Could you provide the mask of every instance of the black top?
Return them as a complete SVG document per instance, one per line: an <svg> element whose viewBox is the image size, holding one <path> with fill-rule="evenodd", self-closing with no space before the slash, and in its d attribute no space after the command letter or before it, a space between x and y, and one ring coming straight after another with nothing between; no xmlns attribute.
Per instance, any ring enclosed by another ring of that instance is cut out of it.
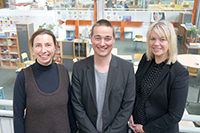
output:
<svg viewBox="0 0 200 133"><path fill-rule="evenodd" d="M178 123L181 119L185 108L186 98L187 100L188 84L188 74L189 76L187 69L183 66L177 61L173 62L175 63L165 64L163 67L155 83L151 88L146 102L145 104L146 118L146 122L144 126L143 125L143 130L147 133L178 133L179 131L179 127ZM146 56L146 54L145 53L140 61L136 74L136 99L134 105L138 107L139 102L141 99L138 92L141 88L141 83L150 67L153 61L154 60L148 60ZM135 121L135 117L133 113L134 122ZM133 110L135 109L134 107Z"/></svg>
<svg viewBox="0 0 200 133"><path fill-rule="evenodd" d="M42 92L47 93L51 93L56 91L58 87L59 83L59 78L57 65L54 63L53 63L48 66L43 66L41 65L36 61L37 62L30 66L32 68L34 75L34 77L38 86L38 87ZM14 127L15 133L23 133L24 131L24 120L23 116L24 110L26 107L26 100L25 85L25 81L24 72L22 71L21 70L17 77L14 88L13 108L14 112ZM72 133L75 133L77 130L76 124L73 112L72 111L70 92L71 88L70 84L65 86L69 86L68 91L69 96L68 105L68 111L70 126ZM68 74L68 70L66 68L66 70Z"/></svg>
<svg viewBox="0 0 200 133"><path fill-rule="evenodd" d="M141 96L140 104L137 105L139 106L135 106L134 113L134 121L136 124L140 124L145 125L146 121L146 117L145 104L147 100L151 87L154 85L158 78L162 69L164 68L162 67L166 64L167 60L159 64L157 64L156 65L155 60L153 60L150 67L149 68L147 72L144 76L143 80L141 82L139 91L138 92L140 98Z"/></svg>

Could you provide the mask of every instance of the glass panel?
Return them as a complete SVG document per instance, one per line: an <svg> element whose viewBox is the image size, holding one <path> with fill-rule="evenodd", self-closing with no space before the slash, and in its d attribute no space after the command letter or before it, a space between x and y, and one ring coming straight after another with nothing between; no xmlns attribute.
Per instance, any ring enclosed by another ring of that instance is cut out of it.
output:
<svg viewBox="0 0 200 133"><path fill-rule="evenodd" d="M175 3L175 0L105 0L105 4L104 6L107 11L111 10L118 11L128 11L147 10L157 10L155 9L164 10L189 10L193 10L194 0L177 0L177 3ZM21 10L44 10L63 9L70 9L77 8L81 9L90 10L94 8L94 1L92 0L48 0L47 2L43 0L9 0L11 1L6 3L10 4L6 6L8 6L12 9Z"/></svg>
<svg viewBox="0 0 200 133"><path fill-rule="evenodd" d="M194 0L177 0L177 3L175 3L175 0L105 0L105 11L130 11L147 10L162 10L166 11L182 10L184 11L189 10L193 10Z"/></svg>

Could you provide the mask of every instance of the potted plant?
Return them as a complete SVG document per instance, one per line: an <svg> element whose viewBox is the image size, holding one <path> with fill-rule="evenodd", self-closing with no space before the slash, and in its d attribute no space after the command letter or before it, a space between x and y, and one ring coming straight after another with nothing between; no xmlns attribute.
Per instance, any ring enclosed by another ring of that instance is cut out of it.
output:
<svg viewBox="0 0 200 133"><path fill-rule="evenodd" d="M195 37L193 37L193 33L194 34L196 35L197 31L196 27L194 26L190 28L191 29L187 31L190 33L190 37L187 37L187 40L188 44L193 43L195 39Z"/></svg>
<svg viewBox="0 0 200 133"><path fill-rule="evenodd" d="M49 24L45 23L41 25L39 25L39 26L38 30L39 29L45 28L52 31L55 35L57 37L56 27L58 27L62 28L62 26L61 25Z"/></svg>

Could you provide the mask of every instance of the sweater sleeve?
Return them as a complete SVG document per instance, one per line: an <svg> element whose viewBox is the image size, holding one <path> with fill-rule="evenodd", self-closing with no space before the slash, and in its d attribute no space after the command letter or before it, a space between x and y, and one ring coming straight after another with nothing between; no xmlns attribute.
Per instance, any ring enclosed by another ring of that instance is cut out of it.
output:
<svg viewBox="0 0 200 133"><path fill-rule="evenodd" d="M14 89L13 105L14 121L14 132L17 133L22 133L26 132L23 130L25 129L24 126L24 110L26 107L26 101L25 84L25 79L23 71L20 71L20 72L17 77L15 82Z"/></svg>

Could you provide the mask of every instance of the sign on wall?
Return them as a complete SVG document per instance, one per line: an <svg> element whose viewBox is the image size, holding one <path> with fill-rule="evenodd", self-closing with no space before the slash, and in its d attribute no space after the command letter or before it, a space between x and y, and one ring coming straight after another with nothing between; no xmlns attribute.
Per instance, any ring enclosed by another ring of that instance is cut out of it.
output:
<svg viewBox="0 0 200 133"><path fill-rule="evenodd" d="M2 30L13 30L11 29L15 28L15 24L19 22L20 20L19 16L0 16L0 26Z"/></svg>
<svg viewBox="0 0 200 133"><path fill-rule="evenodd" d="M56 19L59 20L65 21L66 20L79 20L77 19L82 20L93 20L94 16L94 15L93 11L89 11L81 10L80 11L74 10L63 10L65 11L61 10L57 10L56 13Z"/></svg>
<svg viewBox="0 0 200 133"><path fill-rule="evenodd" d="M165 12L152 12L152 16L153 20L154 21L158 22L162 20L165 20Z"/></svg>

